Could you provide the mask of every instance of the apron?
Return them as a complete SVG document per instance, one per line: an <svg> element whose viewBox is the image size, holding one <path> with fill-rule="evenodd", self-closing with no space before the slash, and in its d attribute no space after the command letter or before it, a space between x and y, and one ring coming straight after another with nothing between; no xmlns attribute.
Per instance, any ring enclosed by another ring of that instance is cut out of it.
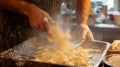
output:
<svg viewBox="0 0 120 67"><path fill-rule="evenodd" d="M3 8L0 8L0 52L1 52L13 47L18 44L24 41L29 38L34 36L33 32L34 33L35 33L34 29L30 26L29 21L27 17L23 15L10 11ZM49 14L53 19L57 18L55 17L58 12L58 11L60 8L62 1L63 0L26 0L26 1L34 4L45 11L49 13Z"/></svg>

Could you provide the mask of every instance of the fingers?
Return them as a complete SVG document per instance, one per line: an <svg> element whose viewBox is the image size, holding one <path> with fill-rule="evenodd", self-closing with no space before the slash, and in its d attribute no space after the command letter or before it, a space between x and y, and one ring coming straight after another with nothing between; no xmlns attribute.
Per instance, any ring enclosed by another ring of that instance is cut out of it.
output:
<svg viewBox="0 0 120 67"><path fill-rule="evenodd" d="M35 30L39 30L38 26L35 24L31 24L31 25Z"/></svg>
<svg viewBox="0 0 120 67"><path fill-rule="evenodd" d="M79 36L81 40L88 40L93 41L94 39L93 35L91 31L87 25L83 25L79 27Z"/></svg>
<svg viewBox="0 0 120 67"><path fill-rule="evenodd" d="M49 24L50 26L48 18L46 17L42 20L44 21L43 26L44 30L47 31L49 30Z"/></svg>
<svg viewBox="0 0 120 67"><path fill-rule="evenodd" d="M49 27L48 19L46 17L42 20L44 21L39 21L39 20L34 23L31 24L32 27L36 30L46 32L48 31ZM41 20L41 19L40 18L40 20Z"/></svg>
<svg viewBox="0 0 120 67"><path fill-rule="evenodd" d="M44 22L43 25L44 31L48 32L49 28L49 26L48 22Z"/></svg>
<svg viewBox="0 0 120 67"><path fill-rule="evenodd" d="M88 32L87 37L86 35L86 40L94 41L94 38L92 32Z"/></svg>
<svg viewBox="0 0 120 67"><path fill-rule="evenodd" d="M32 26L35 30L42 31L47 31L48 29L47 28L47 24L41 24L40 23L36 24L32 25Z"/></svg>
<svg viewBox="0 0 120 67"><path fill-rule="evenodd" d="M81 31L80 36L81 40L86 40L86 36L87 34L86 30L82 30L84 31Z"/></svg>
<svg viewBox="0 0 120 67"><path fill-rule="evenodd" d="M82 34L84 35L80 35L83 37L81 37L83 41L84 40L94 41L94 38L92 32L90 30L88 31L85 30L85 32L84 30Z"/></svg>
<svg viewBox="0 0 120 67"><path fill-rule="evenodd" d="M94 39L93 35L91 31L87 32L89 31L83 31L80 36L81 40L87 40L94 41Z"/></svg>
<svg viewBox="0 0 120 67"><path fill-rule="evenodd" d="M53 25L57 23L49 16L48 17L49 25Z"/></svg>
<svg viewBox="0 0 120 67"><path fill-rule="evenodd" d="M87 36L86 34L86 39L89 40L93 41L94 39L93 34L89 28L88 26Z"/></svg>

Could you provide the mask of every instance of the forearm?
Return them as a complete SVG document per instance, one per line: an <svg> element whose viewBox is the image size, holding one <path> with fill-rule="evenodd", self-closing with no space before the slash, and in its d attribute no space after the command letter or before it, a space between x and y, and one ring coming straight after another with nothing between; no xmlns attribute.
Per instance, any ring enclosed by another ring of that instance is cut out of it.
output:
<svg viewBox="0 0 120 67"><path fill-rule="evenodd" d="M0 6L1 6L12 11L20 13L25 15L28 16L28 15L32 9L32 8L36 9L37 7L35 5L28 3L23 0L0 0Z"/></svg>
<svg viewBox="0 0 120 67"><path fill-rule="evenodd" d="M87 24L89 14L90 8L90 0L77 0L76 11L77 20L78 24Z"/></svg>

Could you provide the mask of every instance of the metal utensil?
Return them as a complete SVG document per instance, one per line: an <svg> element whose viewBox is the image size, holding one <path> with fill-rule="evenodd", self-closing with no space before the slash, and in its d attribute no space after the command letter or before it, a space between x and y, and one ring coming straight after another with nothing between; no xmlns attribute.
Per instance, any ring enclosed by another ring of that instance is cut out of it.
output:
<svg viewBox="0 0 120 67"><path fill-rule="evenodd" d="M86 40L82 40L82 41L77 43L73 45L74 47L75 48L76 48L82 44L84 44L82 43Z"/></svg>

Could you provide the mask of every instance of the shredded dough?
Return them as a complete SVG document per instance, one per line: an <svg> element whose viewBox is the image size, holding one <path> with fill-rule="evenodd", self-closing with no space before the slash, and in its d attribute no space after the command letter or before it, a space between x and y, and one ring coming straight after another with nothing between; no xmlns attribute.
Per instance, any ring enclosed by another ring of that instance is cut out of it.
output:
<svg viewBox="0 0 120 67"><path fill-rule="evenodd" d="M53 43L57 45L48 49L47 47L42 49L39 54L35 55L36 58L35 61L44 62L59 64L71 65L76 66L87 66L88 64L89 54L88 56L88 51L84 49L81 47L76 48L76 49L72 46L73 44L70 40L71 36L69 34L69 30L65 32L62 31L58 25L54 25L50 27L50 31L47 35L48 39L48 41Z"/></svg>

